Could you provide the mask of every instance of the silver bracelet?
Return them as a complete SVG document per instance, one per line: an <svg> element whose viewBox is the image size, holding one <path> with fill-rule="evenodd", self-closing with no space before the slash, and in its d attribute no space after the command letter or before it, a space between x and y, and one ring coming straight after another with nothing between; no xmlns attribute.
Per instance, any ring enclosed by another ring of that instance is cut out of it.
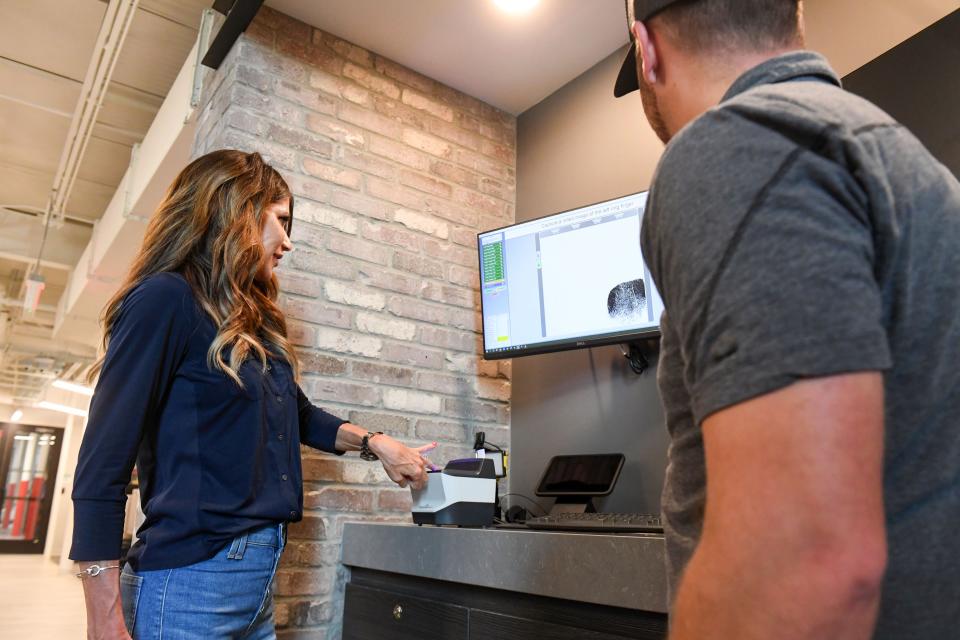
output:
<svg viewBox="0 0 960 640"><path fill-rule="evenodd" d="M94 564L88 567L80 572L75 574L77 578L82 580L88 578L97 576L104 571L110 569L119 569L119 565L102 566Z"/></svg>

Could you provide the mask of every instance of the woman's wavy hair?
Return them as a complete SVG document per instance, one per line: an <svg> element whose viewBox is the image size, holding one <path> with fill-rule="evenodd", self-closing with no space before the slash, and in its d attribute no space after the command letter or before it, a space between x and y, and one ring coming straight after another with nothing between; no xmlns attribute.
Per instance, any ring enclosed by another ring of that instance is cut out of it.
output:
<svg viewBox="0 0 960 640"><path fill-rule="evenodd" d="M122 302L128 293L149 276L163 272L178 272L184 276L201 307L212 320L218 331L207 352L208 366L222 371L242 387L238 369L249 356L256 356L265 369L268 350L285 358L298 376L299 370L296 356L288 340L284 315L277 305L278 286L275 274L267 283L255 278L265 257L261 239L265 207L289 197L291 217L286 229L289 235L293 212L293 195L281 175L258 154L231 150L218 150L195 159L176 177L149 223L142 246L123 284L106 306L102 319L104 330L101 355L88 374L91 381L102 368L109 339Z"/></svg>

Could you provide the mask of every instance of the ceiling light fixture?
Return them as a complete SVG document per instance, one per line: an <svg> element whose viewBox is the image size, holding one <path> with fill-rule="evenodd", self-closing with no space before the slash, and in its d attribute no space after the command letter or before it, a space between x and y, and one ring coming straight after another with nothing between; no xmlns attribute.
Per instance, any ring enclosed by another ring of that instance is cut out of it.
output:
<svg viewBox="0 0 960 640"><path fill-rule="evenodd" d="M12 414L10 418L11 423L12 422L18 422L23 416L23 411L20 409L16 409Z"/></svg>
<svg viewBox="0 0 960 640"><path fill-rule="evenodd" d="M61 389L81 394L88 396L92 396L95 392L89 387L57 379L53 382L51 386Z"/></svg>
<svg viewBox="0 0 960 640"><path fill-rule="evenodd" d="M48 401L41 401L35 406L42 408L56 411L82 417L88 417L88 411Z"/></svg>
<svg viewBox="0 0 960 640"><path fill-rule="evenodd" d="M494 3L501 9L509 13L518 14L527 12L534 8L538 4L540 0L494 0Z"/></svg>
<svg viewBox="0 0 960 640"><path fill-rule="evenodd" d="M45 279L38 271L34 271L25 279L23 309L24 313L31 315L35 313L39 305L41 295L45 288Z"/></svg>

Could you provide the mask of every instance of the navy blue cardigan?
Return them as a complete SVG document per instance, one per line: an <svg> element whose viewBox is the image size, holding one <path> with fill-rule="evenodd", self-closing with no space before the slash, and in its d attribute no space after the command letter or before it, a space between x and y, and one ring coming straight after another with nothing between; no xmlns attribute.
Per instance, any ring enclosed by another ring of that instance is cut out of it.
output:
<svg viewBox="0 0 960 640"><path fill-rule="evenodd" d="M198 305L187 282L180 274L162 273L149 277L125 297L114 325L103 368L91 404L73 487L74 527L71 560L107 560L119 557L126 499L124 491L136 461L145 521L127 558L135 570L156 570L188 565L209 558L238 534L270 523L301 520L303 499L300 442L334 454L337 431L343 421L310 404L296 383L286 361L271 358L265 374L257 359L249 359L239 368L243 389L224 374L207 366L207 351L216 333L213 323Z"/></svg>

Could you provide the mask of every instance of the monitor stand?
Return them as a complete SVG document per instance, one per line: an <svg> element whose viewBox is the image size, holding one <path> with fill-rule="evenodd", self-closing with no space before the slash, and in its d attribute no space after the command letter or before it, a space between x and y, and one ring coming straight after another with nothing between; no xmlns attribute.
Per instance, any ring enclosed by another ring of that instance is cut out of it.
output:
<svg viewBox="0 0 960 640"><path fill-rule="evenodd" d="M555 515L565 513L595 513L596 509L591 497L567 496L560 496L556 501L550 510L550 515Z"/></svg>

